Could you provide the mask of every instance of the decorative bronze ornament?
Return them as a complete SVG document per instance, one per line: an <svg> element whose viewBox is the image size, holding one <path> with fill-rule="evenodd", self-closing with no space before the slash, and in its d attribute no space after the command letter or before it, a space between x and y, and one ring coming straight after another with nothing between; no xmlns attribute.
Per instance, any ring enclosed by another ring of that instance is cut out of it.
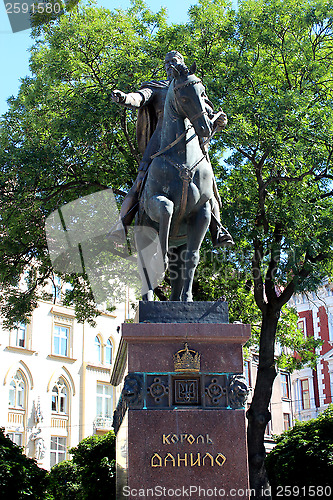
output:
<svg viewBox="0 0 333 500"><path fill-rule="evenodd" d="M218 382L217 378L212 378L211 383L206 387L205 392L209 397L211 400L213 405L218 405L221 397L226 394L226 388L222 387Z"/></svg>
<svg viewBox="0 0 333 500"><path fill-rule="evenodd" d="M184 348L180 350L173 356L174 362L174 372L191 373L196 373L200 371L200 359L201 355L197 352L188 348L188 344L186 342Z"/></svg>
<svg viewBox="0 0 333 500"><path fill-rule="evenodd" d="M169 393L169 388L164 385L163 381L158 377L157 377L153 379L155 380L154 381L147 390L150 395L154 398L155 403L159 403L161 399L162 398Z"/></svg>

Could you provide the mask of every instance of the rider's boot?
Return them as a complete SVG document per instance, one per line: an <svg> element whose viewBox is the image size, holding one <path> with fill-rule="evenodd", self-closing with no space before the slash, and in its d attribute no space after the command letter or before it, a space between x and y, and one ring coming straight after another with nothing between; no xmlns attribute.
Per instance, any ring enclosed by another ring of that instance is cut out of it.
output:
<svg viewBox="0 0 333 500"><path fill-rule="evenodd" d="M124 242L127 234L127 227L130 225L134 218L137 210L138 197L138 193L132 189L128 193L124 199L120 212L120 217L116 224L112 227L108 235L110 238Z"/></svg>
<svg viewBox="0 0 333 500"><path fill-rule="evenodd" d="M120 211L120 216L119 220L113 227L107 235L112 238L117 239L123 242L127 234L127 227L130 226L138 210L138 206L139 198L143 186L143 182L145 178L147 167L144 163L145 169L141 166L136 179L133 185L125 197L122 204Z"/></svg>

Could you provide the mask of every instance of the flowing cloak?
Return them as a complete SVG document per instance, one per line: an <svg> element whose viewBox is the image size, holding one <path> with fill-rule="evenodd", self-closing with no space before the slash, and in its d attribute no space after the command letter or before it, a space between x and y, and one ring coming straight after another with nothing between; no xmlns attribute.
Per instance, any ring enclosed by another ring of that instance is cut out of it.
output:
<svg viewBox="0 0 333 500"><path fill-rule="evenodd" d="M166 94L170 81L164 80L162 81L153 81L145 83L140 87L139 92L143 95L145 100L139 109L136 126L136 134L139 150L143 155L156 128L158 120L158 115L154 104L153 99L149 99L157 92L162 92ZM147 88L149 92L144 93ZM147 100L147 95L149 96ZM164 107L164 100L163 105Z"/></svg>

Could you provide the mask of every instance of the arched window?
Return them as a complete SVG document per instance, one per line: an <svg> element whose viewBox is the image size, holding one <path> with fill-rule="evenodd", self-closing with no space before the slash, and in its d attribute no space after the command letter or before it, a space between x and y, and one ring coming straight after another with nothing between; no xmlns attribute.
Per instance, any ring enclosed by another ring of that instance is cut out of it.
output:
<svg viewBox="0 0 333 500"><path fill-rule="evenodd" d="M101 363L102 361L102 350L100 338L97 335L95 338L95 358L97 362Z"/></svg>
<svg viewBox="0 0 333 500"><path fill-rule="evenodd" d="M16 408L25 408L25 382L21 373L18 370L10 383L9 392L9 406Z"/></svg>
<svg viewBox="0 0 333 500"><path fill-rule="evenodd" d="M66 384L64 378L60 377L54 386L52 390L52 411L58 413L62 413L66 414L68 411L68 392Z"/></svg>
<svg viewBox="0 0 333 500"><path fill-rule="evenodd" d="M105 347L105 360L106 364L112 364L113 345L113 344L110 338L109 338Z"/></svg>

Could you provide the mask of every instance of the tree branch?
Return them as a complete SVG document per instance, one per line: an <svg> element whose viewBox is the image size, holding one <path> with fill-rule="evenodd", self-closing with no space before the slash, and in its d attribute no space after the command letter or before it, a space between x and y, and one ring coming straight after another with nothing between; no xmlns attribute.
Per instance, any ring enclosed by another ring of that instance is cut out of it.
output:
<svg viewBox="0 0 333 500"><path fill-rule="evenodd" d="M305 255L303 264L302 268L297 275L294 276L292 280L283 291L277 300L277 304L279 308L288 302L294 293L296 288L296 284L308 277L311 272L311 267L305 265L309 262L313 264L317 263L327 258L327 254L321 253L314 257L311 256L307 250Z"/></svg>

